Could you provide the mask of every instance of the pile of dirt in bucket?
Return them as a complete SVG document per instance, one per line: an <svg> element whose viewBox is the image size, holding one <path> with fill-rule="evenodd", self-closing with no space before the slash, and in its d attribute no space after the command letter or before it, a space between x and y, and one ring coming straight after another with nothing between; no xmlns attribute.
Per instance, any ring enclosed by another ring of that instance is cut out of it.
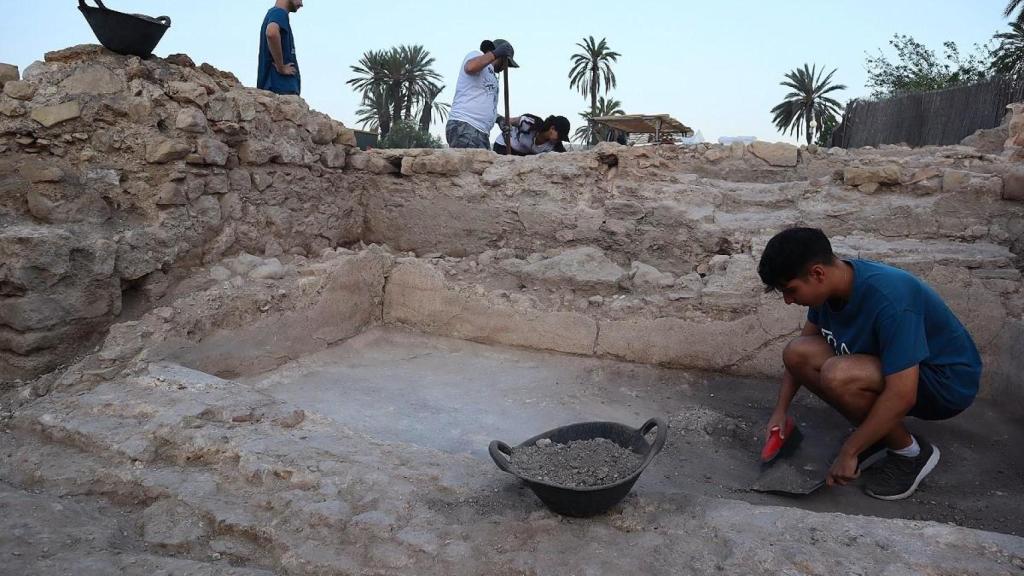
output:
<svg viewBox="0 0 1024 576"><path fill-rule="evenodd" d="M638 469L643 461L643 456L633 452L605 438L573 442L559 444L539 439L536 445L518 448L513 451L510 466L519 476L571 488L583 488L609 485L628 477Z"/></svg>

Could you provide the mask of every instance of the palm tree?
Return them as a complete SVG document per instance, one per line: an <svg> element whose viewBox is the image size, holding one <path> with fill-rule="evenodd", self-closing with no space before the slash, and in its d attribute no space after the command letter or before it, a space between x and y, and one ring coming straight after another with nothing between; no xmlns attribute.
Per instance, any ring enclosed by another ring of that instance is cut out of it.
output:
<svg viewBox="0 0 1024 576"><path fill-rule="evenodd" d="M993 58L991 67L993 71L1003 74L1020 76L1024 76L1024 23L1014 22L1009 25L1012 30L995 35L994 38L1000 41L999 46L992 53Z"/></svg>
<svg viewBox="0 0 1024 576"><path fill-rule="evenodd" d="M583 51L572 55L570 59L572 66L569 73L570 87L579 90L583 97L591 99L591 114L596 117L598 95L603 82L605 94L617 85L616 79L612 66L621 55L611 50L605 37L598 43L592 35L577 44Z"/></svg>
<svg viewBox="0 0 1024 576"><path fill-rule="evenodd" d="M1024 25L1024 4L1024 0L1009 0L1004 11L1004 17L1012 17L1014 12L1021 8L1015 19L1016 23Z"/></svg>
<svg viewBox="0 0 1024 576"><path fill-rule="evenodd" d="M589 142L593 144L602 139L606 139L608 135L607 130L603 133L596 128L592 123L593 118L612 116L625 115L621 102L612 98L607 99L603 96L598 99L595 107L590 111L586 111L579 114L584 121L583 125L577 128L574 133L574 140L581 144L585 144Z"/></svg>
<svg viewBox="0 0 1024 576"><path fill-rule="evenodd" d="M357 114L358 121L365 126L378 126L382 139L389 133L394 122L399 120L412 121L414 108L421 107L429 101L431 107L440 110L446 105L434 102L441 89L438 83L442 77L432 68L435 61L424 47L419 45L407 46L403 45L386 50L365 52L357 65L350 68L357 75L346 82L362 94L362 105Z"/></svg>
<svg viewBox="0 0 1024 576"><path fill-rule="evenodd" d="M840 103L826 95L835 91L847 89L845 85L832 84L832 78L836 71L835 69L822 79L823 70L818 72L816 65L812 68L805 64L803 68L798 68L786 74L786 81L779 84L794 90L785 96L785 100L772 109L774 123L780 132L794 134L800 139L806 127L806 138L808 146L824 125L827 118L835 119L841 107ZM812 129L812 123L817 125Z"/></svg>
<svg viewBox="0 0 1024 576"><path fill-rule="evenodd" d="M379 132L385 135L390 132L392 126L391 109L390 104L383 89L379 88L373 88L364 91L360 107L356 113L356 122L366 129Z"/></svg>
<svg viewBox="0 0 1024 576"><path fill-rule="evenodd" d="M438 86L434 85L423 96L417 116L419 117L419 127L421 131L429 131L435 115L439 121L444 122L447 118L451 105L447 103L437 102L436 100L439 94L444 90L445 86Z"/></svg>

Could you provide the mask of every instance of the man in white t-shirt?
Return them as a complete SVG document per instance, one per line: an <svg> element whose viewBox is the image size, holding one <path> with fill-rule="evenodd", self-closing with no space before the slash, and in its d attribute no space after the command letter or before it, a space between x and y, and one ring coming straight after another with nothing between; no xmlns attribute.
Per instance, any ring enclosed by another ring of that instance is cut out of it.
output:
<svg viewBox="0 0 1024 576"><path fill-rule="evenodd" d="M514 48L505 40L483 41L479 51L474 51L467 55L463 62L456 85L456 90L446 128L446 137L450 148L473 148L490 149L489 134L496 121L499 95L497 74L503 71L508 67L515 68L519 67L514 58Z"/></svg>

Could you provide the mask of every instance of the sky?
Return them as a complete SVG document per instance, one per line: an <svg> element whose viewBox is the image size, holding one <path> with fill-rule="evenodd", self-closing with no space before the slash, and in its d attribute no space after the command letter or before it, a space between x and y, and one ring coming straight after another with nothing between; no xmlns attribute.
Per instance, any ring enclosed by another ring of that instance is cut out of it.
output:
<svg viewBox="0 0 1024 576"><path fill-rule="evenodd" d="M908 34L936 49L949 39L964 47L987 41L1008 24L1001 14L1007 0L714 0L639 0L612 2L604 0L519 1L512 3L441 0L397 0L353 3L336 0L308 0L292 21L303 79L303 95L311 106L353 127L360 98L345 82L354 76L350 69L365 51L403 44L423 44L432 54L447 87L439 101L451 102L460 62L485 39L510 39L521 67L512 71L509 83L512 114L566 115L576 127L589 101L568 86L569 60L584 36L606 37L612 49L623 54L614 68L619 84L611 93L629 114L669 113L713 141L722 136L754 136L762 140L795 142L795 138L776 132L769 111L789 90L779 85L785 73L806 63L838 70L834 78L849 88L837 94L841 102L866 95L865 52L885 48L894 33ZM178 52L236 74L245 85L254 86L260 26L272 0L218 0L200 3L183 0L106 0L109 9L172 17L172 26L155 51L159 57ZM0 61L26 67L49 51L96 40L73 0L1 0L5 6L0 45ZM436 124L431 131L443 135L443 126Z"/></svg>

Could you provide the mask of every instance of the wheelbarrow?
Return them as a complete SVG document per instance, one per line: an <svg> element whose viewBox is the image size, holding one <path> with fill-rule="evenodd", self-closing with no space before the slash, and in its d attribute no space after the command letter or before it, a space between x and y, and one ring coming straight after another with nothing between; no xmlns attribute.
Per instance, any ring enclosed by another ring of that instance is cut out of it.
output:
<svg viewBox="0 0 1024 576"><path fill-rule="evenodd" d="M98 7L89 6L84 0L79 0L79 9L86 19L100 43L106 48L114 52L125 55L134 55L145 58L150 55L171 25L171 20L168 16L151 17L143 15L123 13L106 8L101 0L94 0Z"/></svg>
<svg viewBox="0 0 1024 576"><path fill-rule="evenodd" d="M610 422L586 422L556 428L533 437L514 448L500 441L492 441L489 446L489 453L498 468L515 476L524 482L549 509L564 516L585 517L597 515L605 512L620 502L630 491L641 474L663 447L667 437L667 425L660 418L652 418L637 429L622 424ZM510 461L516 449L534 445L539 440L546 439L558 444L564 444L573 441L593 440L599 438L604 438L645 457L637 469L628 476L611 484L580 488L561 485L529 478L517 474L510 466ZM653 443L646 440L646 435L657 428L657 433Z"/></svg>

